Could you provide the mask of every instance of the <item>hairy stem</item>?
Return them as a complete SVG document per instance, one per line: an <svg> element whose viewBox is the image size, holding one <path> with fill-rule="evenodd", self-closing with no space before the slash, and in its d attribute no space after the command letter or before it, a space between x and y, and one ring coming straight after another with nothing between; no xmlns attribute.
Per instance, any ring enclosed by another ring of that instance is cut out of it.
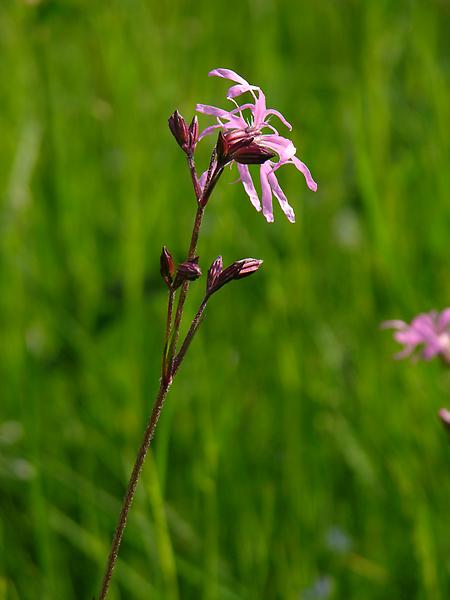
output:
<svg viewBox="0 0 450 600"><path fill-rule="evenodd" d="M175 376L176 373L184 358L184 357L201 322L202 317L208 301L209 297L210 296L206 296L202 302L193 321L192 322L189 330L184 340L179 352L174 359L172 371L172 375Z"/></svg>
<svg viewBox="0 0 450 600"><path fill-rule="evenodd" d="M182 285L178 301L174 322L172 341L171 342L169 352L169 360L172 361L177 347L182 316L184 305L189 287L189 281L185 281ZM194 258L198 240L200 229L205 208L199 204L197 210L192 233L190 245L188 253L188 260Z"/></svg>
<svg viewBox="0 0 450 600"><path fill-rule="evenodd" d="M145 458L151 443L155 430L170 384L162 380L144 435L140 448L137 455L124 498L118 522L113 539L102 584L99 600L105 600L109 589L112 573L116 563L120 546L127 520L129 511L131 507L135 493L136 488Z"/></svg>
<svg viewBox="0 0 450 600"><path fill-rule="evenodd" d="M195 194L198 202L200 200L202 193L200 185L198 179L193 155L188 155L187 158L189 168L191 176Z"/></svg>
<svg viewBox="0 0 450 600"><path fill-rule="evenodd" d="M168 367L167 354L168 347L172 326L173 305L174 301L175 293L173 289L169 289L167 316L166 328L164 344L162 362L162 376L163 380L170 380L171 377L170 370Z"/></svg>
<svg viewBox="0 0 450 600"><path fill-rule="evenodd" d="M106 600L114 567L117 561L120 546L129 513L145 458L151 443L164 402L175 372L179 367L200 322L208 298L205 298L194 320L184 341L176 360L176 367L174 371L174 357L178 340L184 305L190 282L186 281L182 284L172 329L174 290L169 290L167 318L162 364L162 375L159 391L153 406L140 448L137 455L124 498L118 522L113 538L100 593L99 600ZM197 201L197 209L188 254L188 260L194 258L205 207L223 169L212 169L213 157L210 166L210 175L203 191L201 190L197 175L193 156L188 156L188 164Z"/></svg>

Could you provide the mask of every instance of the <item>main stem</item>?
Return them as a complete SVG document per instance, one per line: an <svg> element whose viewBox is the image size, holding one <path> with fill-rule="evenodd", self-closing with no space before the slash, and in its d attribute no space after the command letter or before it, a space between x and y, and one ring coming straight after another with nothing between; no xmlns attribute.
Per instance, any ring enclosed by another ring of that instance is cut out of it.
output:
<svg viewBox="0 0 450 600"><path fill-rule="evenodd" d="M198 205L188 254L188 260L194 258L196 250L199 234L206 205L213 190L223 171L223 167L214 164L214 153L213 151L208 175L203 192L200 189L195 172L195 166L192 158L188 157L188 162L192 177ZM171 343L170 357L173 362L179 338L180 326L185 302L189 286L189 281L185 281L181 289L174 321L173 335Z"/></svg>
<svg viewBox="0 0 450 600"><path fill-rule="evenodd" d="M185 281L182 285L178 301L174 322L173 335L170 354L172 361L178 343L181 321L184 306L189 286L189 281ZM192 233L190 245L188 253L188 260L194 258L205 207L199 204L197 210Z"/></svg>
<svg viewBox="0 0 450 600"><path fill-rule="evenodd" d="M128 516L144 461L151 443L162 408L174 374L174 357L178 340L184 305L190 282L187 281L182 285L174 321L172 339L170 343L169 355L170 365L164 364L167 358L163 357L163 371L159 391L155 401L133 469L126 491L109 555L100 593L99 600L106 600L114 567L117 561L120 546ZM197 200L197 209L188 254L188 260L194 258L205 207L210 195L222 172L222 168L214 170L211 175L211 180L202 193L196 174L194 161L192 156L188 156L188 163ZM166 342L164 348L164 354L166 353L168 340L170 336L174 296L172 290L169 294L167 323L166 328ZM184 344L177 359L176 369L178 369L198 325L201 315L199 313L194 321L195 326L192 331L192 325L188 337L188 342Z"/></svg>
<svg viewBox="0 0 450 600"><path fill-rule="evenodd" d="M100 593L99 600L105 600L108 592L113 570L116 562L128 515L134 496L136 488L146 455L150 446L168 390L170 386L170 382L165 382L162 379L158 394L154 404L134 466L130 478L117 525L108 559Z"/></svg>

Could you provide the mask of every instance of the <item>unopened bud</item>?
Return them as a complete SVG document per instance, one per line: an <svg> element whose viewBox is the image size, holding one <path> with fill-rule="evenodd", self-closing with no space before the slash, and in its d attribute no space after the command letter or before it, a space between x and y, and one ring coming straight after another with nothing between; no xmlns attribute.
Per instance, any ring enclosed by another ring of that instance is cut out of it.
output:
<svg viewBox="0 0 450 600"><path fill-rule="evenodd" d="M180 146L185 152L189 144L189 132L188 127L184 119L180 113L176 109L168 120L169 127L173 135Z"/></svg>
<svg viewBox="0 0 450 600"><path fill-rule="evenodd" d="M442 423L450 435L450 411L444 408L443 408L439 410L438 415Z"/></svg>
<svg viewBox="0 0 450 600"><path fill-rule="evenodd" d="M216 278L214 283L208 291L209 295L215 292L230 281L243 278L251 275L259 269L263 262L262 260L251 258L248 258L237 261L222 271Z"/></svg>
<svg viewBox="0 0 450 600"><path fill-rule="evenodd" d="M188 149L190 153L193 153L198 140L199 132L199 128L198 119L196 115L193 118L189 127L189 147Z"/></svg>
<svg viewBox="0 0 450 600"><path fill-rule="evenodd" d="M222 257L218 256L212 264L208 272L207 281L207 293L209 293L213 288L218 278L222 272L223 264Z"/></svg>
<svg viewBox="0 0 450 600"><path fill-rule="evenodd" d="M163 279L168 287L171 287L174 271L174 264L173 259L171 254L165 246L163 246L162 251L160 257L160 272Z"/></svg>
<svg viewBox="0 0 450 600"><path fill-rule="evenodd" d="M175 289L179 287L184 281L192 281L198 279L202 273L198 263L199 256L192 259L184 262L179 265L177 271L173 287Z"/></svg>

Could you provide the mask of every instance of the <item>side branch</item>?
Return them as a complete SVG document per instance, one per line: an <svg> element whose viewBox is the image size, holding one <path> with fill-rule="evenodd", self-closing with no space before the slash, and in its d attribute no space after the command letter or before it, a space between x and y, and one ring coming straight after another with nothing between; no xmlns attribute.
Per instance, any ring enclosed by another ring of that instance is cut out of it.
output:
<svg viewBox="0 0 450 600"><path fill-rule="evenodd" d="M172 372L172 376L175 376L176 373L183 360L185 355L200 324L208 301L210 296L206 296L202 302L183 342L179 352L174 359L173 364Z"/></svg>

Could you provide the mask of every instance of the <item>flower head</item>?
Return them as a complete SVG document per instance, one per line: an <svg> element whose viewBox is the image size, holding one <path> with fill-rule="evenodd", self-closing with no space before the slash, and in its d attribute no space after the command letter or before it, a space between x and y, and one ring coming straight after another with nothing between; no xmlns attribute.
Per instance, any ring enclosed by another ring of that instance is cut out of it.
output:
<svg viewBox="0 0 450 600"><path fill-rule="evenodd" d="M404 349L396 355L396 358L402 358L411 355L417 347L422 346L422 358L428 360L440 354L446 361L450 363L450 308L446 308L440 313L436 311L432 311L428 313L423 313L414 318L410 325L400 320L387 321L383 323L384 327L395 329L394 337L396 341L404 345Z"/></svg>
<svg viewBox="0 0 450 600"><path fill-rule="evenodd" d="M196 108L197 112L217 117L217 124L208 127L200 134L199 140L217 129L222 130L224 141L240 139L240 144L235 154L229 156L231 162L236 162L242 184L254 207L263 214L268 222L274 221L272 200L274 195L290 222L295 222L295 214L279 184L275 173L278 168L285 164L293 164L304 176L309 189L316 191L317 187L307 166L295 156L296 149L291 140L281 136L269 121L272 116L277 117L289 130L293 128L279 111L267 108L265 96L260 88L250 84L236 73L228 69L214 69L208 76L216 76L230 80L235 83L228 89L227 98L235 104L235 108L227 110L199 103ZM255 188L248 164L260 164L261 201ZM233 99L249 91L254 101L240 105ZM246 121L242 113L247 110L250 114L250 120ZM275 156L279 156L277 161L271 161ZM205 179L205 173L201 180Z"/></svg>

